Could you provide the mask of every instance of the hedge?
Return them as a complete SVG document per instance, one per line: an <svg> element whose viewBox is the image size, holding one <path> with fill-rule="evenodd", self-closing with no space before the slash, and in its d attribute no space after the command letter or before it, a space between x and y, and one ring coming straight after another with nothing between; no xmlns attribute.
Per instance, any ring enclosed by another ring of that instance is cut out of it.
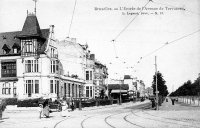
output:
<svg viewBox="0 0 200 128"><path fill-rule="evenodd" d="M6 104L9 105L17 105L17 98L5 98Z"/></svg>
<svg viewBox="0 0 200 128"><path fill-rule="evenodd" d="M17 103L17 107L37 107L40 105L38 104L40 99L38 98L36 99L32 99L22 100L18 100Z"/></svg>

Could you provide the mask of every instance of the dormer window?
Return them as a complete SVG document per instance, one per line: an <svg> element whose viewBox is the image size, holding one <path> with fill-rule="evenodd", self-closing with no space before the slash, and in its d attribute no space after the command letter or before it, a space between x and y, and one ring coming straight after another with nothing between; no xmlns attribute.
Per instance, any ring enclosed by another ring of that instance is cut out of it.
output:
<svg viewBox="0 0 200 128"><path fill-rule="evenodd" d="M2 48L3 50L3 54L8 54L10 51L10 47L8 45L4 44Z"/></svg>
<svg viewBox="0 0 200 128"><path fill-rule="evenodd" d="M17 48L14 48L13 50L13 54L14 52L15 54L19 52L18 51Z"/></svg>
<svg viewBox="0 0 200 128"><path fill-rule="evenodd" d="M16 43L14 43L13 47L12 45L13 51L13 53L16 54L19 52L20 48L20 46Z"/></svg>

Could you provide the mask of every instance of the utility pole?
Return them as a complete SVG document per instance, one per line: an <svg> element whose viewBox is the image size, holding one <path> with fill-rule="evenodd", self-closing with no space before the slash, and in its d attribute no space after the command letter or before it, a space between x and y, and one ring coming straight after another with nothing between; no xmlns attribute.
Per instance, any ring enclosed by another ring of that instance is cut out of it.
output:
<svg viewBox="0 0 200 128"><path fill-rule="evenodd" d="M157 82L157 57L155 55L155 68L156 82L156 93L155 91L156 95L156 109L157 111L159 106L158 103L158 95L159 91L158 93Z"/></svg>

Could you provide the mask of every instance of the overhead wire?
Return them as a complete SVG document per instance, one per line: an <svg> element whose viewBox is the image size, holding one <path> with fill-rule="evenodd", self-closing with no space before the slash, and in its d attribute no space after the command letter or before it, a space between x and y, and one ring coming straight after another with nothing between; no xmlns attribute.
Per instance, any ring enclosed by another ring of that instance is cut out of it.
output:
<svg viewBox="0 0 200 128"><path fill-rule="evenodd" d="M114 49L115 54L115 58L122 62L124 64L126 64L126 62L120 59L117 53L117 51L115 43L118 37L131 25L131 23L139 16L137 15L124 27L112 41ZM150 2L152 2L152 0L148 0L148 1L143 7L143 8L147 6L149 3ZM140 14L143 10L142 8L139 13Z"/></svg>
<svg viewBox="0 0 200 128"><path fill-rule="evenodd" d="M75 0L75 2L74 6L71 20L68 33L68 38L70 35L70 33L73 21L75 11L77 2L77 0Z"/></svg>
<svg viewBox="0 0 200 128"><path fill-rule="evenodd" d="M115 41L123 32L127 29L130 25L139 15L136 15L125 27L121 30L113 40ZM150 1L151 1L153 0L148 0L148 1L143 7L143 8L147 6L148 5ZM139 13L140 14L143 10L142 8Z"/></svg>
<svg viewBox="0 0 200 128"><path fill-rule="evenodd" d="M171 41L167 42L160 47L147 54L142 57L141 57L140 61L141 60L151 55L161 49L168 45L176 42L183 39L195 34L199 32L200 30L199 28L198 30L185 35Z"/></svg>

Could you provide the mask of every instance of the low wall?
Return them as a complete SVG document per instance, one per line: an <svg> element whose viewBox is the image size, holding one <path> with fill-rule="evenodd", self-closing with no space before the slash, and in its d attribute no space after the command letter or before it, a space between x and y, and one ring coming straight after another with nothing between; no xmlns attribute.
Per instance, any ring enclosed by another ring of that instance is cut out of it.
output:
<svg viewBox="0 0 200 128"><path fill-rule="evenodd" d="M180 96L175 98L178 98L178 102L182 102L183 103L192 105L196 106L200 106L200 96Z"/></svg>

